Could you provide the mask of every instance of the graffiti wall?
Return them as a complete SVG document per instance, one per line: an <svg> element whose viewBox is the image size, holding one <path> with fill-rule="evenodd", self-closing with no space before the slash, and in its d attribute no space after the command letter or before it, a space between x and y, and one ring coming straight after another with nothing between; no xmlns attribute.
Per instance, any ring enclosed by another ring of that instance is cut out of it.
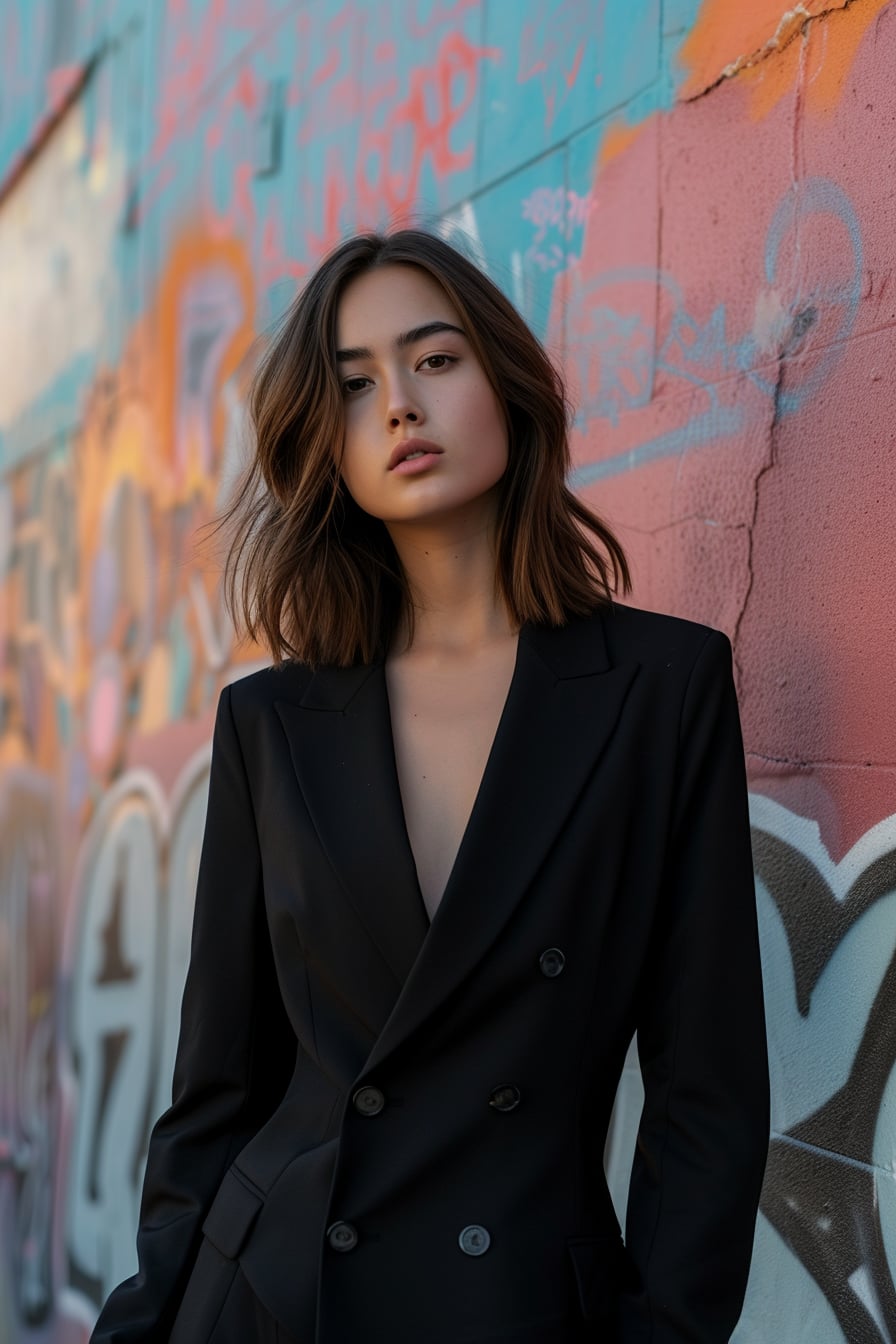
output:
<svg viewBox="0 0 896 1344"><path fill-rule="evenodd" d="M733 637L748 757L774 1093L769 1164L739 1344L896 1341L896 713L891 692L896 602L890 530L896 450L896 289L893 285L896 6L883 0L752 0L279 0L0 0L0 1342L84 1344L103 1294L134 1267L133 1230L149 1125L166 1104L205 804L212 718L220 686L261 662L260 651L237 644L222 606L217 558L200 540L247 452L242 401L259 341L324 251L352 228L419 217L470 253L501 284L565 368L576 403L574 484L618 530L633 559L636 602L718 625ZM640 1089L633 1061L625 1070L607 1154L614 1195L622 1203Z"/></svg>

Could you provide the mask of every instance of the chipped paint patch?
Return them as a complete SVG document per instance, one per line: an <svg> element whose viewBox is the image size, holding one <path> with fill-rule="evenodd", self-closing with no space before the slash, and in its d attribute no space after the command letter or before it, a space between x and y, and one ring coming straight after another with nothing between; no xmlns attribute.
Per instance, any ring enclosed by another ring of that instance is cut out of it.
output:
<svg viewBox="0 0 896 1344"><path fill-rule="evenodd" d="M752 87L752 119L764 118L800 80L800 55L802 51L808 106L815 112L829 112L837 105L844 80L851 68L861 40L887 0L806 0L781 12L781 0L757 0L749 6L732 5L726 0L705 0L698 19L679 53L679 63L686 72L678 94L685 102L701 96L723 82L738 77ZM827 42L828 29L836 23L836 40Z"/></svg>
<svg viewBox="0 0 896 1344"><path fill-rule="evenodd" d="M756 295L754 317L751 334L758 350L765 355L775 355L780 351L785 333L791 323L778 289L765 288Z"/></svg>
<svg viewBox="0 0 896 1344"><path fill-rule="evenodd" d="M739 56L722 69L721 78L732 78L743 69L747 68L775 53L786 45L812 16L804 4L800 4L780 17L776 31L757 51Z"/></svg>
<svg viewBox="0 0 896 1344"><path fill-rule="evenodd" d="M756 0L750 5L732 5L726 0L704 0L696 22L679 52L679 64L687 71L679 93L685 100L698 96L725 78L730 78L767 57L781 52L806 22L837 5L845 4L848 0L808 0L782 10L781 0Z"/></svg>

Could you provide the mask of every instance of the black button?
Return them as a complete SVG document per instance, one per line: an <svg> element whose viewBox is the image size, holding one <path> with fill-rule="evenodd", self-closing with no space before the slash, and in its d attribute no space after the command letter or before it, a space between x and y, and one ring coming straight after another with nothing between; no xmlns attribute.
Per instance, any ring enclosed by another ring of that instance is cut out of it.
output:
<svg viewBox="0 0 896 1344"><path fill-rule="evenodd" d="M377 1088L373 1086L364 1086L356 1090L352 1098L352 1104L358 1113L367 1116L373 1116L381 1112L385 1105L385 1098L383 1093Z"/></svg>
<svg viewBox="0 0 896 1344"><path fill-rule="evenodd" d="M340 1252L347 1252L353 1250L358 1245L358 1234L356 1228L350 1223L343 1221L337 1221L328 1228L326 1234L328 1243L333 1250Z"/></svg>
<svg viewBox="0 0 896 1344"><path fill-rule="evenodd" d="M518 1088L512 1085L501 1085L493 1090L489 1098L489 1105L494 1109L500 1112L508 1112L514 1110L520 1104L521 1094Z"/></svg>
<svg viewBox="0 0 896 1344"><path fill-rule="evenodd" d="M554 978L561 974L565 966L566 959L564 953L558 948L553 947L548 949L542 953L539 959L540 968L545 977Z"/></svg>
<svg viewBox="0 0 896 1344"><path fill-rule="evenodd" d="M490 1235L485 1227L478 1225L469 1225L462 1230L459 1236L459 1244L462 1251L469 1256L479 1256L485 1253L490 1245Z"/></svg>

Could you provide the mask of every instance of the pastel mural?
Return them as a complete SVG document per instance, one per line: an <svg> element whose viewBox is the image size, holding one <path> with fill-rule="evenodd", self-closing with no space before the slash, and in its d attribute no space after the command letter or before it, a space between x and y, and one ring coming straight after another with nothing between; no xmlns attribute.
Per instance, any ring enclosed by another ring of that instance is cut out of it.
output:
<svg viewBox="0 0 896 1344"><path fill-rule="evenodd" d="M749 765L774 1098L768 1172L739 1344L893 1344L896 1319L896 726L891 692L896 596L890 537L896 437L896 290L893 285L896 8L889 0L753 0L301 0L0 0L0 1342L85 1344L102 1295L134 1265L132 1236L149 1125L166 1103L205 803L212 718L220 686L261 662L259 650L237 645L222 606L217 558L201 541L247 451L242 399L260 342L322 252L352 228L419 217L472 254L506 290L566 370L576 406L574 483L619 530L634 563L636 602L716 624L733 637ZM640 1084L627 1066L606 1154L615 1196L622 1202Z"/></svg>

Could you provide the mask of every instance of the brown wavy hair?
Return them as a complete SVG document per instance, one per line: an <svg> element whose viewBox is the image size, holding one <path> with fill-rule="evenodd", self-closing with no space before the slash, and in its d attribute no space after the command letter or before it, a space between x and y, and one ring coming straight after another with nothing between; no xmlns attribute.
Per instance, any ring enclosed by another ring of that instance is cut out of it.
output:
<svg viewBox="0 0 896 1344"><path fill-rule="evenodd" d="M339 466L343 440L343 393L335 356L337 311L342 292L353 278L378 266L413 264L437 281L458 313L469 340L505 411L509 441L508 467L499 484L496 542L496 588L514 625L529 622L558 625L631 588L625 553L611 531L567 486L569 409L561 376L534 335L501 290L467 258L436 235L406 227L387 234L363 233L338 245L312 275L283 318L254 376L248 401L256 451L220 524L231 537L224 578L226 602L238 628L270 649L273 659L348 666L386 656L403 617L412 636L413 613L406 577L384 523L361 510L342 483Z"/></svg>

